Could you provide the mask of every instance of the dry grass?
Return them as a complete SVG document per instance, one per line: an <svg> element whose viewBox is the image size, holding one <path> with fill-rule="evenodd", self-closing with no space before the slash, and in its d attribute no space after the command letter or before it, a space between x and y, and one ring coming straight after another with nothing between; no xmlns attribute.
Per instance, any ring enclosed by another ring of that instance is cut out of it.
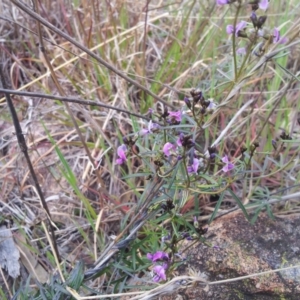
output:
<svg viewBox="0 0 300 300"><path fill-rule="evenodd" d="M289 45L271 45L266 51L270 62L266 63L266 57L253 57L238 76L233 76L231 40L225 33L226 25L234 22L234 11L227 7L215 7L214 1L170 1L135 1L131 0L99 1L41 1L39 10L41 17L71 37L112 66L144 87L143 90L102 65L95 59L58 34L43 25L42 34L45 48L61 90L53 81L48 65L39 48L38 23L10 1L5 0L0 3L1 61L12 89L62 96L75 96L83 100L89 100L139 114L146 113L149 107L161 108L158 102L146 93L148 88L169 105L181 109L184 95L188 95L191 88L198 87L219 104L215 112L205 119L203 128L207 128L201 141L203 151L215 143L220 154L227 153L237 162L241 159L241 148L244 144L249 150L256 140L259 144L245 180L244 172L230 185L247 209L267 209L259 201L273 198L271 193L286 197L298 190L298 143L282 143L278 135L284 130L296 139L298 131L299 87L298 75L299 11L297 1L287 1L285 10L275 3L268 11L268 27L281 27L289 38ZM140 204L140 196L147 192L147 180L133 175L144 171L143 159L133 158L124 169L116 165L116 150L126 135L138 132L145 126L145 120L111 109L73 103L69 105L82 137L78 133L63 102L35 97L14 95L13 99L36 173L54 222L58 228L56 237L64 264L64 274L71 270L78 260L83 260L88 267L94 266L99 254L102 259L112 235L118 235L134 218L134 209ZM40 256L31 258L32 262L42 266L46 277L53 273L55 265L53 257L45 258L49 242L41 224L47 217L42 207L17 142L12 121L4 97L0 101L0 120L1 140L0 165L1 211L4 219L13 218L15 232L21 231L29 250ZM201 220L210 220L216 204L208 194L199 196ZM295 213L299 210L299 201L289 200L273 204L273 211L279 215ZM116 292L106 274L88 283L103 293ZM229 207L220 207L218 213L227 213L229 209L237 209L235 202L230 195L225 195ZM191 212L194 208L190 190L182 212ZM239 14L239 19L246 19L250 11L247 7ZM271 139L279 139L276 151L272 147ZM277 53L287 55L271 61ZM241 57L236 58L241 66ZM31 8L31 0L26 3Z"/></svg>

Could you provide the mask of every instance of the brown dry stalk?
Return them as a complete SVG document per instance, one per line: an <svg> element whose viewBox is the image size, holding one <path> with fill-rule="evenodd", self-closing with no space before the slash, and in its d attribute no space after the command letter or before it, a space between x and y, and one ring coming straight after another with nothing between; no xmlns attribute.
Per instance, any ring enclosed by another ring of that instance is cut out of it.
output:
<svg viewBox="0 0 300 300"><path fill-rule="evenodd" d="M75 97L70 97L51 95L41 93L33 92L18 91L16 90L4 89L0 87L0 92L7 93L15 95L25 96L30 97L43 98L55 101L56 100L62 101L63 102L67 102L80 104L86 106L96 106L121 112L128 114L147 121L151 121L149 120L151 119L143 115L135 113L131 111L127 110L114 106L93 101L94 100L86 100Z"/></svg>
<svg viewBox="0 0 300 300"><path fill-rule="evenodd" d="M46 213L48 219L51 235L52 242L53 246L54 254L57 258L59 262L60 258L56 241L54 230L55 226L51 218L50 212L49 210L42 191L40 186L28 153L28 149L22 130L21 126L19 122L17 114L11 98L9 93L5 93L5 97L11 114L14 125L19 146L25 157L29 170L34 182L36 190L41 201L43 207ZM1 65L0 67L0 80L3 88L6 90L7 86L3 70Z"/></svg>
<svg viewBox="0 0 300 300"><path fill-rule="evenodd" d="M22 3L16 0L11 0L11 2L29 15L34 19L42 24L74 45L86 53L108 69L127 81L135 86L139 88L151 96L155 99L174 109L176 108L171 104L159 97L144 86L126 75L115 67L108 63L103 59L78 42L67 34L60 30L56 27L47 21L28 7Z"/></svg>
<svg viewBox="0 0 300 300"><path fill-rule="evenodd" d="M52 79L58 91L61 96L66 96L66 94L63 89L59 82L51 64L45 49L43 40L42 35L41 26L40 22L36 19L37 23L39 42L39 47L45 62L50 71ZM69 105L68 102L63 102L68 113L71 118L73 124L81 142L87 156L88 156L89 160L93 167L95 167L94 159L93 158L85 142L81 132L73 114L72 110L71 110ZM106 192L104 183L99 173L99 169L96 169L95 172L96 175L98 180L98 183L102 189ZM38 1L34 0L34 7L38 14L39 10ZM100 200L101 202L103 201L101 196ZM103 203L101 203L102 205L103 207Z"/></svg>

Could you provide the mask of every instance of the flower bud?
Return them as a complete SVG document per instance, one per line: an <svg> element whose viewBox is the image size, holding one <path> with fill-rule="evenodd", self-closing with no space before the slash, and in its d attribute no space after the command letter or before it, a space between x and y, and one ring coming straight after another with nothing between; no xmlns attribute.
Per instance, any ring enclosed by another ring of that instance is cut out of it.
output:
<svg viewBox="0 0 300 300"><path fill-rule="evenodd" d="M191 103L188 97L184 97L184 101L189 109L193 108L192 107Z"/></svg>
<svg viewBox="0 0 300 300"><path fill-rule="evenodd" d="M250 18L252 22L254 28L257 28L258 27L257 24L258 21L256 13L253 11L252 12Z"/></svg>
<svg viewBox="0 0 300 300"><path fill-rule="evenodd" d="M260 29L261 29L265 22L267 18L266 14L265 16L260 16L257 21L257 28Z"/></svg>

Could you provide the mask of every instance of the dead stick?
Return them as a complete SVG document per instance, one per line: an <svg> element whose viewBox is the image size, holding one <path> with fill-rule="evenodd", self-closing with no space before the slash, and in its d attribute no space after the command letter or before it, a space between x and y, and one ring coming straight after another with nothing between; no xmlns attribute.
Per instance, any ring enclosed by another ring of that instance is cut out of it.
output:
<svg viewBox="0 0 300 300"><path fill-rule="evenodd" d="M64 102L77 103L82 105L86 105L102 107L107 109L111 109L116 111L121 112L149 121L151 120L150 118L143 115L132 112L124 109L109 105L100 103L92 100L86 100L75 97L68 97L52 95L44 94L43 93L31 92L20 91L0 88L0 93L7 93L15 95L26 96L30 97L43 98L51 100L58 100Z"/></svg>
<svg viewBox="0 0 300 300"><path fill-rule="evenodd" d="M42 191L40 186L32 164L29 156L28 151L27 145L18 119L17 114L12 101L10 94L5 92L6 99L12 118L15 129L18 142L19 146L25 157L29 170L34 182L37 192L47 216L49 224L53 246L55 254L60 262L60 258L56 241L54 230L55 227L52 221L50 213ZM5 79L4 73L0 65L0 80L4 89L7 89L7 85Z"/></svg>
<svg viewBox="0 0 300 300"><path fill-rule="evenodd" d="M42 35L41 25L39 21L37 20L36 19L37 23L40 50L46 64L46 65L50 71L51 75L51 77L58 91L61 96L66 96L66 95L61 85L58 80L54 70L49 59L45 49L43 40ZM96 165L89 150L77 123L68 102L64 102L65 107L70 117L84 149L86 154L88 157L93 167L97 166ZM95 171L97 179L98 179L98 183L101 187L101 188L105 190L105 186L98 169L95 170ZM39 13L39 9L38 2L39 1L35 0L32 2L34 3L34 7L37 13ZM103 208L104 203L101 203Z"/></svg>
<svg viewBox="0 0 300 300"><path fill-rule="evenodd" d="M60 30L56 27L37 14L31 9L27 6L20 2L15 0L11 0L11 2L29 15L33 18L38 21L42 24L68 41L73 44L93 58L108 69L121 77L135 86L139 88L147 93L155 99L174 109L176 108L171 104L156 95L147 88L136 81L132 79L119 70L91 51L86 47L81 44L67 34Z"/></svg>

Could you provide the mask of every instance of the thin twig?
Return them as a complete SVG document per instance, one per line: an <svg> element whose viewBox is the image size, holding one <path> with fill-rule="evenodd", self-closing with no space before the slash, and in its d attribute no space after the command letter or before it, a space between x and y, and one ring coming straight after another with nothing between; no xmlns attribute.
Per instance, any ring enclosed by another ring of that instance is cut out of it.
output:
<svg viewBox="0 0 300 300"><path fill-rule="evenodd" d="M20 91L8 89L0 88L0 93L7 93L15 95L25 96L30 97L43 98L51 100L58 100L64 102L77 103L82 105L91 106L95 106L102 107L107 109L111 109L116 111L125 113L145 120L150 121L151 119L143 115L135 113L131 111L120 108L113 106L96 102L92 100L86 100L74 97L55 96L41 93Z"/></svg>
<svg viewBox="0 0 300 300"><path fill-rule="evenodd" d="M211 117L210 117L202 127L204 129L210 126L223 109L223 107L228 106L233 99L238 95L242 87L246 84L246 80L250 78L252 76L260 69L265 66L268 62L275 58L279 53L292 47L300 43L300 39L297 40L287 45L280 48L281 49L276 49L272 48L267 54L263 55L251 70L240 81L236 83L235 84L224 100L218 106Z"/></svg>
<svg viewBox="0 0 300 300"><path fill-rule="evenodd" d="M58 91L61 96L67 96L58 80L54 70L46 52L46 49L45 49L42 35L40 22L36 19L37 23L40 50L47 66L50 71L51 75L51 77ZM95 164L94 160L86 143L78 125L71 109L68 102L64 102L65 107L71 119L82 145L89 160L92 166L95 168ZM98 180L98 184L102 187L101 188L105 190L105 186L99 172L99 169L96 168L95 171L96 176ZM38 2L37 0L34 0L34 4L36 12L39 13L39 9ZM101 199L101 205L103 206L102 200L102 196Z"/></svg>
<svg viewBox="0 0 300 300"><path fill-rule="evenodd" d="M53 246L53 248L58 259L60 262L60 258L56 241L54 230L55 227L52 221L50 213L42 191L40 186L28 153L28 149L22 130L21 126L19 122L18 117L11 98L9 93L4 92L6 99L12 118L14 125L19 146L25 157L29 170L34 182L35 186L43 207L46 213L48 218L51 235ZM7 90L7 86L2 68L0 65L0 80L3 88Z"/></svg>
<svg viewBox="0 0 300 300"><path fill-rule="evenodd" d="M29 15L36 20L57 34L64 38L71 43L89 55L97 61L108 69L140 89L144 91L158 101L159 101L172 108L176 108L174 106L161 98L152 92L147 88L136 81L132 79L119 70L91 51L73 38L56 27L47 21L24 4L20 2L15 0L11 0L11 2Z"/></svg>
<svg viewBox="0 0 300 300"><path fill-rule="evenodd" d="M217 146L220 141L226 136L224 135L228 135L227 133L229 129L231 129L233 124L235 123L237 119L245 110L246 109L251 105L252 105L255 100L253 99L251 99L245 103L234 116L228 124L225 129L223 129L218 138L212 143L211 147L216 146ZM209 155L208 149L205 153L205 156L208 157Z"/></svg>

